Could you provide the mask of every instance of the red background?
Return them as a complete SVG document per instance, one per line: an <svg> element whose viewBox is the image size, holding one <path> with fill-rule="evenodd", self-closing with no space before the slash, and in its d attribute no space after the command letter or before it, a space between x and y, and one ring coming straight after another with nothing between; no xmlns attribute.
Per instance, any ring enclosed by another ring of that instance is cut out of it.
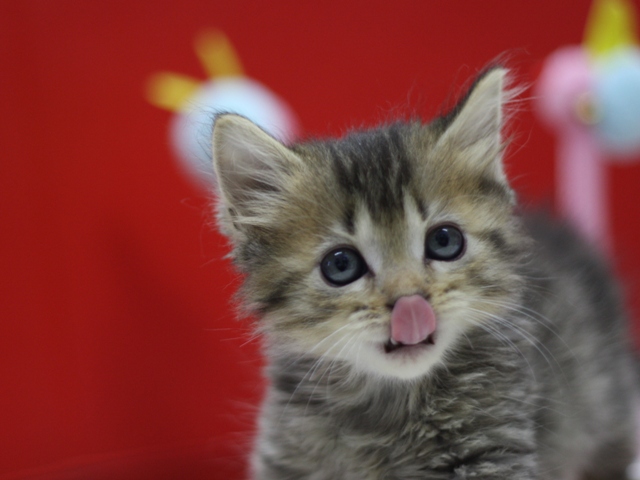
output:
<svg viewBox="0 0 640 480"><path fill-rule="evenodd" d="M510 52L519 80L533 82L541 60L558 46L580 42L589 4L581 0L556 2L452 1L444 2L280 2L276 8L268 2L192 0L178 2L22 0L0 4L0 83L3 113L0 119L0 260L0 478L242 478L254 411L261 391L257 342L247 342L247 326L234 321L229 299L234 290L233 274L224 259L225 241L210 228L210 199L181 175L167 142L170 113L151 106L144 100L143 87L151 74L166 70L206 79L192 46L196 33L214 26L228 34L248 74L285 98L297 113L307 135L339 134L352 125L372 125L399 112L417 111L429 117L483 66L501 52ZM526 203L553 202L553 138L534 118L526 101L514 124L518 136L509 156L508 170ZM634 299L640 291L639 165L610 167L612 224L617 265Z"/></svg>

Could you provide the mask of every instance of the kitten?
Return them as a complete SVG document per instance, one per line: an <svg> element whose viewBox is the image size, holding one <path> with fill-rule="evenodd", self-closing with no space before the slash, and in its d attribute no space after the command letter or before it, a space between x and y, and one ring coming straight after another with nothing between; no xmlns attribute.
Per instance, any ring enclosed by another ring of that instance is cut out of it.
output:
<svg viewBox="0 0 640 480"><path fill-rule="evenodd" d="M252 462L254 479L302 479L622 479L635 451L633 397L635 389L629 341L618 292L602 262L568 231L538 218L516 215L515 198L503 170L503 107L510 94L504 87L506 71L496 67L484 73L452 112L429 123L409 122L352 133L343 138L285 146L245 118L229 114L217 116L213 133L214 159L219 185L218 219L221 230L230 238L234 262L245 277L241 297L264 337L270 385L260 420L260 430Z"/></svg>

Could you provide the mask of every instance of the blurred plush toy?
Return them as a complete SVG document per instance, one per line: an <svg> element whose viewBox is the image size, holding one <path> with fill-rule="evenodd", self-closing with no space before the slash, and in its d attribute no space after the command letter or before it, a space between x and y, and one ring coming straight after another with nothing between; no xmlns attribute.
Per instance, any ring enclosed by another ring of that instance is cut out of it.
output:
<svg viewBox="0 0 640 480"><path fill-rule="evenodd" d="M170 128L170 140L176 154L191 179L204 188L210 188L215 180L210 151L213 115L218 112L234 112L246 116L276 137L286 142L293 140L299 131L297 118L289 106L280 98L260 83L244 75L241 64L230 42L221 31L208 31L196 38L195 49L210 78L204 82L179 74L167 72L158 73L151 77L146 90L147 99L156 106L175 112Z"/></svg>
<svg viewBox="0 0 640 480"><path fill-rule="evenodd" d="M558 136L557 169L557 198L560 211L586 235L606 250L610 247L607 214L607 172L604 164L605 160L630 161L640 153L640 51L635 33L635 18L632 4L626 0L595 0L592 6L582 45L565 47L554 52L546 59L536 87L535 98L537 109L543 119L556 130Z"/></svg>

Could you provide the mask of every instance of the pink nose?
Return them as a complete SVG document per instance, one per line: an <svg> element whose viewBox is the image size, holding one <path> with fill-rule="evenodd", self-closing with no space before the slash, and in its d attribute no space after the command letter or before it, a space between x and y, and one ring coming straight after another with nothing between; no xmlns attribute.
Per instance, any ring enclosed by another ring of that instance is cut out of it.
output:
<svg viewBox="0 0 640 480"><path fill-rule="evenodd" d="M391 318L391 339L396 342L408 345L414 345L424 341L436 330L436 316L430 304L425 298L420 295L413 295L399 298L396 302L393 308Z"/></svg>

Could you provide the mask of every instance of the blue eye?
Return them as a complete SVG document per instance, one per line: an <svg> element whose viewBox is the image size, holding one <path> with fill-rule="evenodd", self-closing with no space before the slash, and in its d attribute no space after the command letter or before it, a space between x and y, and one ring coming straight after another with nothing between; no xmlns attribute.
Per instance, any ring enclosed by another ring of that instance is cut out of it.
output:
<svg viewBox="0 0 640 480"><path fill-rule="evenodd" d="M335 286L343 286L353 282L363 276L368 270L366 263L360 254L354 249L347 247L343 247L334 250L327 254L321 261L320 266L322 274L329 283Z"/></svg>
<svg viewBox="0 0 640 480"><path fill-rule="evenodd" d="M464 249L464 237L461 231L456 227L447 225L438 227L432 230L427 234L426 243L426 257L434 260L449 261L455 260L460 257Z"/></svg>

